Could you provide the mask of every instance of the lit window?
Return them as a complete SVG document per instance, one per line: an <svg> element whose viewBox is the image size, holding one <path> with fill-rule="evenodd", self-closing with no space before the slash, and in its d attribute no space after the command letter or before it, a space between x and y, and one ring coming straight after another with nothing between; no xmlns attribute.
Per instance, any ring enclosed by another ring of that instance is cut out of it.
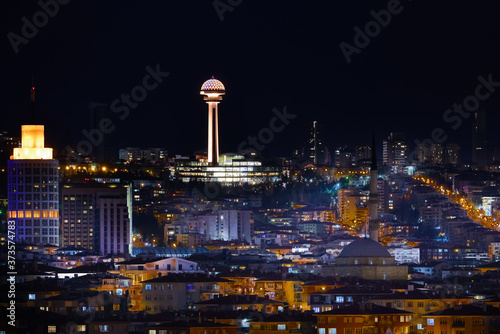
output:
<svg viewBox="0 0 500 334"><path fill-rule="evenodd" d="M99 325L99 330L101 333L104 332L109 332L110 330L110 326L108 325Z"/></svg>
<svg viewBox="0 0 500 334"><path fill-rule="evenodd" d="M318 334L325 334L325 328L318 328Z"/></svg>
<svg viewBox="0 0 500 334"><path fill-rule="evenodd" d="M151 290L151 285L146 285L145 288L147 290Z"/></svg>
<svg viewBox="0 0 500 334"><path fill-rule="evenodd" d="M286 325L284 324L278 324L278 330L286 330ZM323 328L323 333L319 333L321 334L325 334L324 331L324 330Z"/></svg>
<svg viewBox="0 0 500 334"><path fill-rule="evenodd" d="M57 331L57 330L56 326L48 326L47 332L50 333L56 333Z"/></svg>
<svg viewBox="0 0 500 334"><path fill-rule="evenodd" d="M29 294L29 300L35 300L36 298L36 294Z"/></svg>
<svg viewBox="0 0 500 334"><path fill-rule="evenodd" d="M434 319L432 318L428 318L427 321L427 325L432 326L434 325Z"/></svg>

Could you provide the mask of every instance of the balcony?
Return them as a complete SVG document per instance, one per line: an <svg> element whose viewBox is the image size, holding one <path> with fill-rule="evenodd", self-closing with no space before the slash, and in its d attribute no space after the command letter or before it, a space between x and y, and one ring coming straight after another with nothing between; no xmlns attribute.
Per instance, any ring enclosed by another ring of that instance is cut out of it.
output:
<svg viewBox="0 0 500 334"><path fill-rule="evenodd" d="M454 328L465 328L465 322L463 321L453 321L452 326Z"/></svg>

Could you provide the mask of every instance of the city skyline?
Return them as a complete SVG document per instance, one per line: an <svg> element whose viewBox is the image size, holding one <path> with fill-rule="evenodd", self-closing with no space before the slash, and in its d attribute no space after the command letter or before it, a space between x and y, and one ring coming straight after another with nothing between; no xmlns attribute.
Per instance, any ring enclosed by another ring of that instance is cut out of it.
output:
<svg viewBox="0 0 500 334"><path fill-rule="evenodd" d="M167 73L156 82L147 82L153 89L147 91L147 97L127 113L114 113L116 129L106 137L111 148L134 146L146 147L157 146L171 148L181 154L189 154L205 147L204 134L180 141L186 129L195 134L206 133L206 123L192 121L204 113L203 102L196 96L199 85L208 77L215 74L228 88L220 119L221 152L236 152L238 144L267 125L274 109L285 107L300 120L293 122L266 147L265 155L287 156L306 139L304 124L316 121L323 126L324 142L331 150L340 144L360 145L369 142L357 134L368 133L373 122L382 138L391 132L404 132L410 141L429 139L434 128L442 128L448 138L445 142L458 142L464 149L464 156L471 156L472 116L450 119L458 114L447 114L449 122L443 119L446 111L475 93L476 88L483 80L498 82L498 54L492 42L499 29L489 17L494 15L495 4L479 4L476 12L470 12L468 6L454 3L434 4L432 9L417 2L402 2L387 24L379 29L367 45L347 57L341 42L355 47L356 26L363 30L366 24L375 20L375 14L387 9L388 2L340 4L331 10L327 5L307 6L297 3L242 3L220 15L211 2L195 7L183 4L137 5L126 3L117 8L115 4L82 5L73 3L61 4L57 13L26 43L18 44L17 54L9 37L1 45L7 60L1 66L5 76L0 93L4 104L6 129L14 136L28 116L27 91L33 77L37 88L38 115L52 137L47 140L54 147L61 143L74 144L85 138L81 131L91 130L89 103L111 104L123 94L130 94L152 72ZM6 33L22 34L23 15L30 19L42 8L35 3L26 7L10 4L1 25ZM495 124L500 106L498 93L491 92L490 96L479 104L487 113L488 124ZM221 31L216 51L208 52L210 43L196 33L208 27ZM255 89L259 95L259 105L253 104ZM500 145L493 136L488 143L493 147ZM153 120L146 126L136 126L144 119ZM185 35L176 33L173 27L183 27ZM238 120L238 132L233 129L236 116ZM83 17L94 17L90 25ZM135 18L134 24L126 25L131 17ZM420 24L423 16L427 25ZM140 47L129 48L130 43Z"/></svg>
<svg viewBox="0 0 500 334"><path fill-rule="evenodd" d="M0 236L3 291L0 333L288 334L431 334L500 333L500 138L493 127L500 122L500 47L495 43L500 33L499 6L496 2L426 2L407 0L336 2L214 0L189 2L40 0L6 3L0 14L0 28L3 32L0 93L2 120L0 127Z"/></svg>

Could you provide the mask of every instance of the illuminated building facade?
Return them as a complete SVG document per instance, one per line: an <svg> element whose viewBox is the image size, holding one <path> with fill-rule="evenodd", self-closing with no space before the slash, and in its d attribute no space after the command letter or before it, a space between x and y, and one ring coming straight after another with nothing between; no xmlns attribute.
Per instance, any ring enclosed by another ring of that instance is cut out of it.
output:
<svg viewBox="0 0 500 334"><path fill-rule="evenodd" d="M62 246L66 247L71 246L100 251L101 255L130 253L132 244L132 198L130 185L118 184L94 184L90 186L85 184L66 184L62 190L62 212L61 216Z"/></svg>
<svg viewBox="0 0 500 334"><path fill-rule="evenodd" d="M21 147L14 148L13 154L8 162L8 219L16 222L16 240L37 244L44 244L59 245L59 190L58 161L53 158L52 148L44 148L44 125L22 125L22 140Z"/></svg>
<svg viewBox="0 0 500 334"><path fill-rule="evenodd" d="M207 182L217 182L224 185L248 183L252 184L256 184L268 181L273 182L279 178L281 173L281 168L276 165L264 165L261 161L249 160L245 160L243 156L233 156L225 155L221 156L223 160L216 167L207 161L197 160L179 159L175 161L175 169L176 177L184 182L196 181Z"/></svg>
<svg viewBox="0 0 500 334"><path fill-rule="evenodd" d="M396 172L401 171L407 162L407 145L403 134L399 133L391 133L387 140L383 140L383 161L384 165L392 168Z"/></svg>

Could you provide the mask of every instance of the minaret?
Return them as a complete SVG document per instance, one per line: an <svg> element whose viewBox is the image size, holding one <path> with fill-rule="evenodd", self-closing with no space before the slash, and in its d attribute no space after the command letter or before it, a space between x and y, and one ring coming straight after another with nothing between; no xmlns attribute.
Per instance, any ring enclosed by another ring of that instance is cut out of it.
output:
<svg viewBox="0 0 500 334"><path fill-rule="evenodd" d="M212 76L212 78L204 82L201 88L200 94L204 95L204 99L208 105L208 153L207 151L208 159L209 164L218 164L219 154L218 118L218 104L222 99L222 97L225 93L225 88L223 84Z"/></svg>
<svg viewBox="0 0 500 334"><path fill-rule="evenodd" d="M375 135L373 131L372 140L372 159L370 173L370 188L369 201L370 211L369 230L369 234L371 239L377 242L379 241L379 230L380 224L378 220L378 212L379 198L377 188L377 181L378 177L377 164L376 150L375 143Z"/></svg>

